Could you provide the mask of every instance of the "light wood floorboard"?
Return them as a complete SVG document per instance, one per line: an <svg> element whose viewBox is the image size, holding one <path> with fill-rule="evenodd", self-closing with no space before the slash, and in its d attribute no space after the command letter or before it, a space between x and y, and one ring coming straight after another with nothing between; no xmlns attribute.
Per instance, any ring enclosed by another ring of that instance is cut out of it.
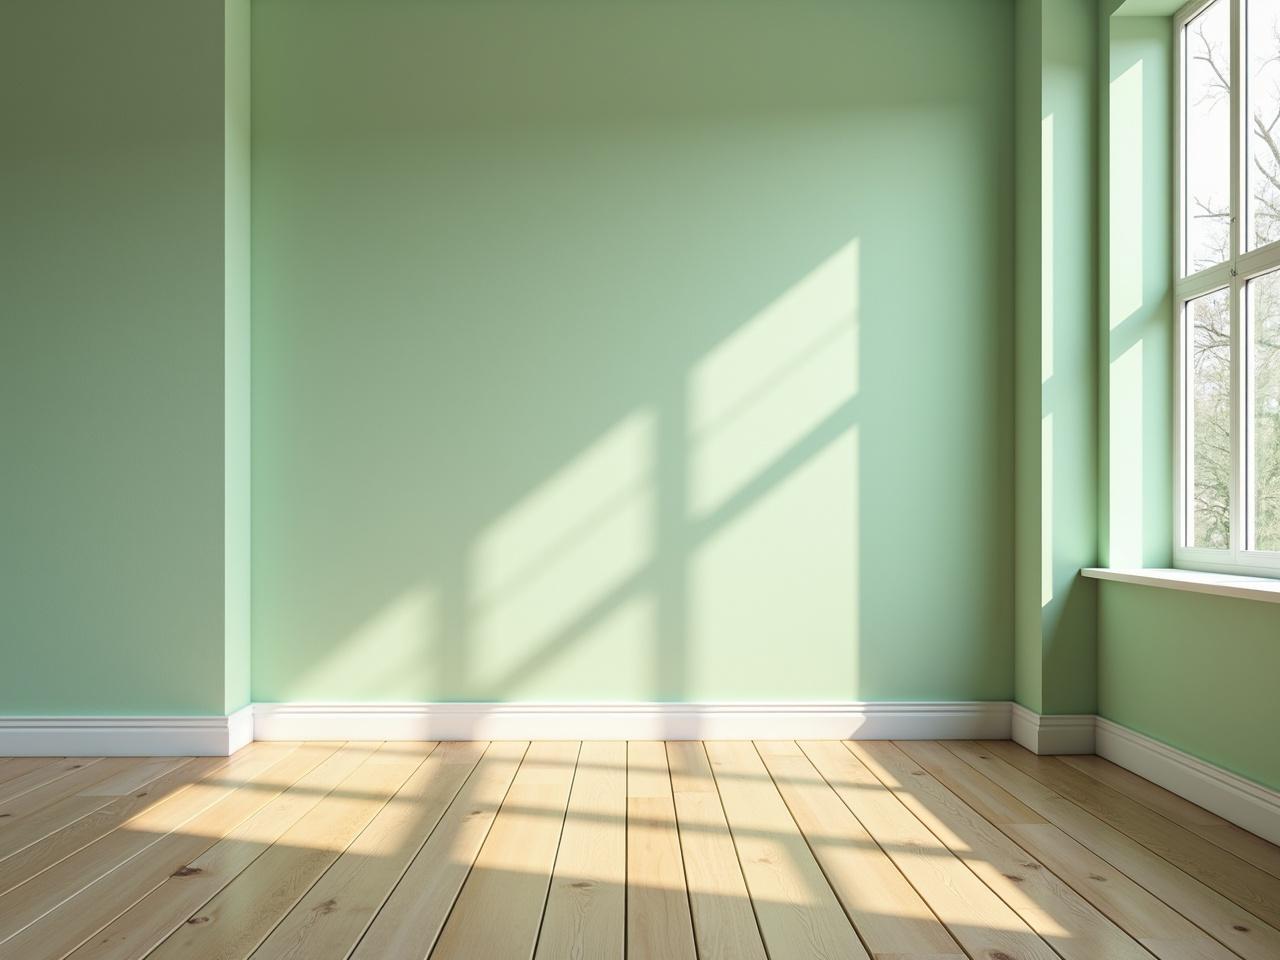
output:
<svg viewBox="0 0 1280 960"><path fill-rule="evenodd" d="M1101 783L1107 784L1132 799L1276 877L1280 877L1280 848L1232 823L1161 787L1101 757L1090 755L1061 757L1062 762L1076 768Z"/></svg>
<svg viewBox="0 0 1280 960"><path fill-rule="evenodd" d="M898 746L928 773L1031 854L1027 864L1036 862L1059 877L1160 960L1178 960L1189 955L1207 960L1231 960L1233 954L1140 885L1015 798L942 745L935 743L902 743Z"/></svg>
<svg viewBox="0 0 1280 960"><path fill-rule="evenodd" d="M946 746L1084 846L1143 887L1245 960L1275 960L1280 957L1280 932L1116 828L1103 821L1001 758L986 745L960 742Z"/></svg>
<svg viewBox="0 0 1280 960"><path fill-rule="evenodd" d="M675 810L669 765L663 742L632 742L628 744L627 811L627 957L631 960L682 960L696 956L686 878Z"/></svg>
<svg viewBox="0 0 1280 960"><path fill-rule="evenodd" d="M61 758L49 763L40 763L25 769L18 775L0 783L0 812L4 812L4 807L23 795L52 783L83 769L88 766L102 762L104 758ZM10 758L16 760L22 758Z"/></svg>
<svg viewBox="0 0 1280 960"><path fill-rule="evenodd" d="M0 758L0 960L488 960L1095 960L1278 960L1280 953L1280 849L1149 782L1096 757L1040 758L1008 742L546 741L429 743L256 743L229 758Z"/></svg>
<svg viewBox="0 0 1280 960"><path fill-rule="evenodd" d="M767 957L755 913L747 890L738 853L728 825L703 742L679 741L667 743L677 822L683 855L698 956L705 960L763 960Z"/></svg>
<svg viewBox="0 0 1280 960"><path fill-rule="evenodd" d="M595 741L583 743L579 756L536 951L536 960L558 960L575 955L603 960L621 960L625 955L626 811L626 743Z"/></svg>
<svg viewBox="0 0 1280 960"><path fill-rule="evenodd" d="M996 754L1103 821L1114 827L1274 927L1280 928L1280 879L1256 867L1109 786L1100 783L1056 757L1038 757L1007 741L983 744Z"/></svg>

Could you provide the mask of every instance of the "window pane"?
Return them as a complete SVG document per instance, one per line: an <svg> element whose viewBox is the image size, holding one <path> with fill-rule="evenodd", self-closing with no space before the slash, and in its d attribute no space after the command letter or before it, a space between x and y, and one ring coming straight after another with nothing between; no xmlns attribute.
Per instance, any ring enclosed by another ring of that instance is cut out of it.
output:
<svg viewBox="0 0 1280 960"><path fill-rule="evenodd" d="M1229 0L1216 0L1186 25L1184 38L1185 76L1185 166L1186 194L1184 201L1186 252L1186 272L1191 273L1227 260L1230 252L1230 79Z"/></svg>
<svg viewBox="0 0 1280 960"><path fill-rule="evenodd" d="M1252 329L1252 376L1253 398L1252 423L1252 447L1254 490L1253 547L1259 550L1280 551L1280 271L1249 282L1248 291Z"/></svg>
<svg viewBox="0 0 1280 960"><path fill-rule="evenodd" d="M1230 493L1232 466L1231 433L1231 385L1230 312L1228 291L1223 290L1189 301L1186 306L1190 349L1190 419L1188 435L1190 445L1191 533L1191 546L1224 549L1230 547Z"/></svg>
<svg viewBox="0 0 1280 960"><path fill-rule="evenodd" d="M1280 239L1280 0L1248 0L1246 11L1248 63L1248 96L1249 156L1247 166L1247 190L1249 217L1245 240L1251 249Z"/></svg>

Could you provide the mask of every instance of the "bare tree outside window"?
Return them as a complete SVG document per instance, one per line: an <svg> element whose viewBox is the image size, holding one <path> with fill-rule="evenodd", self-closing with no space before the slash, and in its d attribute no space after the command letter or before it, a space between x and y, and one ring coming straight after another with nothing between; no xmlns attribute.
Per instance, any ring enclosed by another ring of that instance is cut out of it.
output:
<svg viewBox="0 0 1280 960"><path fill-rule="evenodd" d="M1245 19L1243 68L1236 74L1243 80L1245 97L1241 152L1244 169L1240 190L1244 219L1238 250L1233 249L1231 112L1233 108L1230 0L1215 0L1186 22L1183 33L1183 204L1184 274L1224 277L1184 293L1186 453L1187 546L1223 550L1231 548L1280 552L1280 255L1251 268L1246 280L1237 280L1236 257L1280 241L1280 0L1241 0L1240 9ZM1233 463L1239 445L1246 493L1241 515L1247 528L1232 536ZM1234 326L1242 337L1239 370L1233 357L1232 289L1238 289L1237 308L1245 313ZM1233 436L1233 387L1238 388L1244 406L1245 436ZM1220 266L1231 263L1229 279Z"/></svg>

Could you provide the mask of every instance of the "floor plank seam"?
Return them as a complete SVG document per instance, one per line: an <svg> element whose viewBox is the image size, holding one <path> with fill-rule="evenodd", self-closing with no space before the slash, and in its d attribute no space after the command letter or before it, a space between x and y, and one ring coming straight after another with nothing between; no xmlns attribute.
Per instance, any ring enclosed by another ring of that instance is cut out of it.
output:
<svg viewBox="0 0 1280 960"><path fill-rule="evenodd" d="M231 789L221 797L219 797L192 813L166 832L157 836L145 845L94 877L89 882L78 887L49 909L0 941L0 946L20 936L28 929L60 909L85 890L119 870L125 869L132 862L154 847L179 831L206 811L252 782L259 777L264 776L285 760L294 751L289 751L262 770L245 779L245 783ZM78 949L121 916L139 903L163 882L163 877L159 882L106 921L69 950L63 953L64 957ZM22 882L27 884L70 857L65 857ZM115 832L114 829L102 837L95 840L79 849L84 850ZM297 779L301 779L308 771L304 771ZM252 815L251 811L242 820ZM20 889L23 883L13 889ZM223 765L218 770L226 769Z"/></svg>
<svg viewBox="0 0 1280 960"><path fill-rule="evenodd" d="M799 823L784 793L778 785L777 780L761 752L757 741L752 741L752 745L771 783L796 826L798 832L837 903L839 904L856 936L869 957L874 958L876 954L857 925L849 914L837 889L814 847L808 834Z"/></svg>
<svg viewBox="0 0 1280 960"><path fill-rule="evenodd" d="M305 777L340 751L343 746L339 746L333 752L305 771L286 787L280 791L262 806L254 810L242 819L231 825L208 849L212 848L223 841L236 829L273 803L279 798L284 796ZM187 919L196 915L224 890L228 887L260 858L274 847L274 842L265 846L233 876L207 899L188 914ZM105 923L101 927L63 957L70 956L79 950L95 936L100 933L139 904L143 903L147 897L159 890L171 877L167 877L115 917ZM175 933L181 929L185 920L166 934L153 946L146 951L142 958L144 960L160 950L163 946ZM335 786L318 799L312 807L303 812L302 816L317 806L328 796L333 792ZM262 772L261 776L268 774L272 768L287 759L288 754L266 770ZM250 780L233 792L250 787L254 781ZM359 766L363 765L370 758L366 758Z"/></svg>
<svg viewBox="0 0 1280 960"><path fill-rule="evenodd" d="M760 939L761 944L767 958L770 957L767 943L765 942L763 926L760 921L758 909L754 899L749 894L749 888L747 884L745 868L743 867L741 853L732 836L732 831L724 805L723 798L720 793L718 783L714 781L714 768L706 751L705 742L699 741L700 748L707 759L708 768L712 771L713 783L716 787L716 798L727 828L730 832L730 837L738 867L743 883L743 889L748 891L748 900Z"/></svg>
<svg viewBox="0 0 1280 960"><path fill-rule="evenodd" d="M559 860L569 808L573 795L573 789L577 779L578 768L581 758L583 742L579 741L574 770L571 776L566 797L565 809L562 813L559 836L557 840L556 851L553 857L543 897L543 904L539 917L538 925L533 940L530 956L536 955L545 922L547 906L554 881L556 866Z"/></svg>
<svg viewBox="0 0 1280 960"><path fill-rule="evenodd" d="M880 851L921 901L929 909L930 913L937 921L952 937L963 952L973 960L984 960L977 957L960 942L951 926L944 921L924 893L901 868L896 859L890 855L881 842L868 828L830 782L829 778L813 763L815 770L827 785L836 795L849 811L852 816L861 824L863 829L876 845ZM801 751L805 752L802 744ZM855 755L854 760L858 759Z"/></svg>
<svg viewBox="0 0 1280 960"><path fill-rule="evenodd" d="M1251 916L1257 924L1280 934L1280 926L1258 916L1251 907L1241 902L1234 897L1206 882L1169 857L1166 853L1122 829L1113 822L1093 812L1034 773L1011 764L1056 796L1114 830L1120 832L1152 854L1158 857L1185 877L1211 891L1216 896L1228 901ZM1223 850L1221 852L1235 859L1241 867L1255 868L1229 851ZM1162 816L1161 819L1180 829L1186 829ZM979 746L985 749L990 749L987 744L979 742ZM1040 758L1058 762L1056 757Z"/></svg>
<svg viewBox="0 0 1280 960"><path fill-rule="evenodd" d="M1178 830L1183 831L1198 840L1211 845L1218 851L1236 861L1240 870L1257 870L1272 877L1272 875L1241 857L1234 852L1221 846L1167 817L1163 813L1148 806L1140 801L1122 794L1124 798L1136 804L1164 823ZM1064 794L1051 784L1032 772L1028 772L1028 775L1069 802L1104 822L1108 821L1094 814L1072 798ZM1176 862L1170 859L1158 849L1134 836L1133 838L1136 842L1140 843L1149 850L1164 859L1176 868L1195 879L1199 879ZM1242 909L1251 910L1248 906L1241 903L1222 891L1216 891L1237 903ZM1280 928L1275 924L1260 918L1260 922L1265 923L1280 932ZM1040 758L1060 763L1060 759L1056 757ZM1101 784L1104 789L1113 790L1109 785ZM1074 768L1064 764L1069 769L1074 770ZM1084 777L1089 775L1081 772ZM1119 829L1112 823L1113 828Z"/></svg>
<svg viewBox="0 0 1280 960"><path fill-rule="evenodd" d="M339 861L386 807L393 802L404 786L439 748L438 742L419 762L373 814L362 828L356 832L331 861L299 895L293 906L286 910L266 932L246 956L249 960L260 951L262 947L276 930L282 925L296 907L304 901L307 895L337 865ZM233 878L218 891L225 890L234 882ZM374 758L372 753L365 763ZM355 775L356 771L352 771L351 777Z"/></svg>
<svg viewBox="0 0 1280 960"><path fill-rule="evenodd" d="M1172 911L1178 914L1192 924L1206 936L1219 944L1234 956L1245 957L1238 951L1213 931L1181 910L1165 896L1161 895L1151 888L1150 884L1134 876L1102 852L1088 842L1068 829L1060 827L1064 833L1121 874L1125 876L1148 893L1151 897L1159 901ZM1171 869L1175 870L1189 881L1202 888L1211 898L1217 898L1232 903L1195 878L1182 871L1173 864L1151 851L1143 845L1139 844L1143 849L1157 857ZM990 780L985 771L973 765L969 759L960 754L956 754L960 759L974 769L982 776ZM1114 830L1107 824L1072 802L1072 805L1104 826ZM1055 791L1051 791L1055 798L1071 803L1069 798L1062 797ZM982 749L981 744L975 741L962 741L970 744L977 749ZM1254 920L1259 926L1270 927L1255 916ZM1034 780L1043 787L1044 785L1034 778L1027 775L1029 779ZM1139 842L1123 835L1134 843ZM996 786L1000 786L997 782Z"/></svg>
<svg viewBox="0 0 1280 960"><path fill-rule="evenodd" d="M820 955L991 957L1265 960L1280 956L1279 848L1100 758L1040 758L1004 741L699 741L692 743L621 740L621 768L610 748L589 748L586 741L475 742L447 753L438 741L397 749L386 743L283 744L223 758L0 758L0 808L16 818L0 824L2 869L0 960L168 959L247 960L302 956L447 960L493 947L493 960L603 953L626 960L675 951L691 960L744 952L765 960L809 960ZM196 887L178 887L169 861L209 869ZM514 925L490 930L491 916L510 903ZM345 906L328 921L312 916L320 902ZM204 911L216 922L193 930L183 925Z"/></svg>
<svg viewBox="0 0 1280 960"><path fill-rule="evenodd" d="M472 858L465 875L453 896L449 909L442 918L434 939L424 956L424 960L431 960L441 937L474 870L476 861L495 824L520 773L533 741L528 741L526 746L498 805L492 818L486 828L483 837L477 845L476 856Z"/></svg>
<svg viewBox="0 0 1280 960"><path fill-rule="evenodd" d="M662 749L667 765L667 778L668 786L671 791L673 821L675 826L677 843L681 858L681 869L684 882L685 899L688 906L695 956L699 956L698 922L694 910L692 894L689 884L687 858L681 824L676 805L674 777L671 768L671 760L667 741L662 741Z"/></svg>

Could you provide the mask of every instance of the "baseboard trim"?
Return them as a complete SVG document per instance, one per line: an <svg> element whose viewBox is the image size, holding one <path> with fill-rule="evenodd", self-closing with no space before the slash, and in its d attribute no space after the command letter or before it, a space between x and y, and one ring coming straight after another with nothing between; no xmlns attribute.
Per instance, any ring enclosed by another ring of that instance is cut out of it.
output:
<svg viewBox="0 0 1280 960"><path fill-rule="evenodd" d="M228 735L228 755L232 754L255 740L255 733L254 706L250 704L231 714L227 719Z"/></svg>
<svg viewBox="0 0 1280 960"><path fill-rule="evenodd" d="M0 756L228 756L253 740L253 707L246 707L228 716L174 717L0 717Z"/></svg>
<svg viewBox="0 0 1280 960"><path fill-rule="evenodd" d="M1096 750L1097 754L1274 843L1280 844L1280 793L1112 721L1099 717L1096 721Z"/></svg>
<svg viewBox="0 0 1280 960"><path fill-rule="evenodd" d="M1032 752L1041 755L1092 754L1095 747L1095 715L1040 715L1015 702L1011 707L1011 739Z"/></svg>
<svg viewBox="0 0 1280 960"><path fill-rule="evenodd" d="M1011 739L1038 755L1095 753L1275 843L1280 843L1280 793L1111 721L1091 715L1042 715L1006 701L951 702L707 703L400 703L385 704L258 703L223 717L0 717L0 756L227 756L254 740L699 739Z"/></svg>
<svg viewBox="0 0 1280 960"><path fill-rule="evenodd" d="M1010 731L1008 702L967 701L963 702L787 703L437 703L357 704L259 703L254 706L254 735L257 740L360 739L394 740L537 739L953 739L1008 739Z"/></svg>

